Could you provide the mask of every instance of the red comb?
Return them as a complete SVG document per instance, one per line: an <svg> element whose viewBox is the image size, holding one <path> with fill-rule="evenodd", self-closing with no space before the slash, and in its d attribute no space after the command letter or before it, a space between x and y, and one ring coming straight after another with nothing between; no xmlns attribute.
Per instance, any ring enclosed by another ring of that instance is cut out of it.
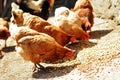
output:
<svg viewBox="0 0 120 80"><path fill-rule="evenodd" d="M71 41L72 43L76 41L77 40L76 37L71 37L70 39L70 43Z"/></svg>
<svg viewBox="0 0 120 80"><path fill-rule="evenodd" d="M76 50L72 50L66 53L67 58L68 57L72 56L75 51Z"/></svg>

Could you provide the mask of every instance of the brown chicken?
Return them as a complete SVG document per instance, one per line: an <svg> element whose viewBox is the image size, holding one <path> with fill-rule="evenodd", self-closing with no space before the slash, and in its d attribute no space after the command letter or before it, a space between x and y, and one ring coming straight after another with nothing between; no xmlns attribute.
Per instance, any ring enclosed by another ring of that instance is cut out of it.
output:
<svg viewBox="0 0 120 80"><path fill-rule="evenodd" d="M89 34L83 30L81 26L82 25L81 21L82 22L80 18L73 12L68 9L69 8L63 7L59 7L61 8L57 8L55 11L55 25L58 26L64 31L69 34L73 36L77 39L80 40L84 40L89 39Z"/></svg>
<svg viewBox="0 0 120 80"><path fill-rule="evenodd" d="M1 18L0 19L0 39L6 40L5 41L5 48L6 46L6 41L10 35L9 28L9 24L5 19Z"/></svg>
<svg viewBox="0 0 120 80"><path fill-rule="evenodd" d="M30 13L24 13L20 10L18 9L14 9L16 10L12 10L12 17L11 22L15 23L16 24L18 25L16 26L23 26L21 25L25 26L29 26L29 28L36 30L36 31L45 33L53 37L54 39L55 37L55 39L59 44L63 46L67 44L70 40L72 36L70 35L69 35L59 28L49 23L45 20L37 16L29 14Z"/></svg>
<svg viewBox="0 0 120 80"><path fill-rule="evenodd" d="M59 61L60 60L64 60L64 61L68 60L72 60L75 59L76 56L73 50L70 49L62 46L57 43L54 38L44 33L41 33L31 29L27 27L17 27L17 28L14 32L12 31L11 33L12 37L16 40L17 44L16 49L17 53L18 53L26 60L30 61L34 63L37 69L37 65L41 68L39 69L44 69L44 68L40 63L40 62L47 63L55 63Z"/></svg>
<svg viewBox="0 0 120 80"><path fill-rule="evenodd" d="M93 26L94 22L93 8L90 2L90 0L77 0L75 5L73 9L71 10L74 12L82 19L82 26L85 31L90 30L91 32L91 27Z"/></svg>

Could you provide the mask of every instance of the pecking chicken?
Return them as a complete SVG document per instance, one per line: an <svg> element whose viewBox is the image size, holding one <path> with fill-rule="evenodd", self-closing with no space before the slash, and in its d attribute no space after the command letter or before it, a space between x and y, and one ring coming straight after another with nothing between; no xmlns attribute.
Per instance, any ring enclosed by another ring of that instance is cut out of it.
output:
<svg viewBox="0 0 120 80"><path fill-rule="evenodd" d="M31 29L27 27L16 27L16 30L12 31L11 30L11 35L15 40L17 43L16 49L17 53L18 53L26 60L30 61L35 64L35 65L37 69L37 65L40 66L40 69L44 69L44 67L40 64L41 62L44 63L56 63L60 60L71 60L75 59L76 56L73 50L70 49L62 46L57 43L54 38L44 33L41 33Z"/></svg>
<svg viewBox="0 0 120 80"><path fill-rule="evenodd" d="M29 12L31 14L36 15L46 20L48 19L50 11L52 10L54 4L54 0L17 0L16 3L17 4L19 5L20 9L21 9L25 12Z"/></svg>
<svg viewBox="0 0 120 80"><path fill-rule="evenodd" d="M23 26L21 25L25 26L29 26L29 28L36 30L36 31L45 33L53 37L54 39L55 37L55 39L59 44L63 46L67 44L70 40L70 38L73 36L69 35L59 28L49 23L45 20L37 16L29 14L30 13L24 13L20 10L17 11L16 9L14 10L13 8L12 13L12 21L10 21L14 23L18 25L16 26Z"/></svg>
<svg viewBox="0 0 120 80"><path fill-rule="evenodd" d="M73 36L78 40L85 40L89 39L89 34L82 29L81 24L82 26L81 22L82 22L78 15L77 15L73 12L68 9L69 8L63 7L58 7L60 8L56 8L55 13L55 25L58 26L64 31L69 34Z"/></svg>
<svg viewBox="0 0 120 80"><path fill-rule="evenodd" d="M9 24L5 19L1 18L0 19L0 39L6 40L5 41L5 48L6 46L6 41L10 35L9 28Z"/></svg>
<svg viewBox="0 0 120 80"><path fill-rule="evenodd" d="M85 31L86 31L90 30L91 32L91 27L93 26L94 22L93 8L90 2L90 0L77 0L75 5L73 9L70 9L77 14L82 20L82 26Z"/></svg>

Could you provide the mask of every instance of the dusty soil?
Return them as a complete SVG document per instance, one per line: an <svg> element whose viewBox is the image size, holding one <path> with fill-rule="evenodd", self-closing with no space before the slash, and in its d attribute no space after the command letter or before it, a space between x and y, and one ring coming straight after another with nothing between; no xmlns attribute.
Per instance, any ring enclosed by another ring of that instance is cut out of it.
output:
<svg viewBox="0 0 120 80"><path fill-rule="evenodd" d="M117 26L113 21L109 20L105 20L97 18L95 18L95 23L93 27L92 26L92 31L90 34L91 38L87 41L82 41L71 44L68 45L69 48L74 49L77 51L77 57L76 59L72 61L68 61L63 63L57 64L45 64L43 63L44 66L46 66L46 71L39 71L33 72L32 68L34 67L33 63L23 60L23 59L20 55L16 53L15 48L15 43L13 39L9 38L7 41L7 47L3 49L4 45L4 41L1 40L0 42L4 57L0 59L0 80L119 80L120 70L120 25Z"/></svg>

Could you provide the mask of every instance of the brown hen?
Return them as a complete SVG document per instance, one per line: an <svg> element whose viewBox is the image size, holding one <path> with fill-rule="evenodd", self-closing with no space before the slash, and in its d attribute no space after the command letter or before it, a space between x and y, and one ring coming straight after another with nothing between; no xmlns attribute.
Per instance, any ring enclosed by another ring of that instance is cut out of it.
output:
<svg viewBox="0 0 120 80"><path fill-rule="evenodd" d="M5 48L6 46L6 41L10 35L9 28L9 24L5 19L1 18L0 19L0 39L6 40L5 41Z"/></svg>
<svg viewBox="0 0 120 80"><path fill-rule="evenodd" d="M18 27L15 32L11 32L13 38L16 40L17 44L16 49L17 53L19 53L24 59L32 62L36 65L40 66L41 68L39 69L44 68L40 63L42 62L45 63L54 63L60 60L66 60L64 61L68 60L75 59L76 55L74 54L73 50L71 50L58 44L55 40L55 39L48 35L44 33L41 33L26 27Z"/></svg>
<svg viewBox="0 0 120 80"><path fill-rule="evenodd" d="M90 0L77 0L75 5L73 9L71 10L74 12L82 19L82 26L85 31L90 30L91 32L91 27L93 26L94 22L93 8L90 2Z"/></svg>

